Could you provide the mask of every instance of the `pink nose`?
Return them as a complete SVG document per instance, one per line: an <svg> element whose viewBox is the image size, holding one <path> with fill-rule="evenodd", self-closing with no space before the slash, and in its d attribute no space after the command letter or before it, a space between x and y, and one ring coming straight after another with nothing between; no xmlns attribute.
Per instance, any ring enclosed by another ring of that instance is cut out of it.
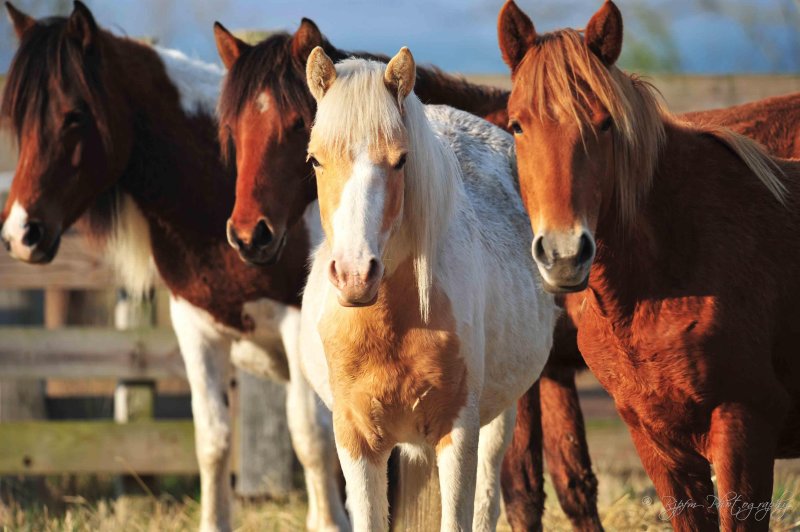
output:
<svg viewBox="0 0 800 532"><path fill-rule="evenodd" d="M344 306L364 306L373 304L376 299L384 268L381 262L375 259L362 262L363 266L347 263L346 261L333 259L329 264L329 278L331 282L339 291L339 303Z"/></svg>

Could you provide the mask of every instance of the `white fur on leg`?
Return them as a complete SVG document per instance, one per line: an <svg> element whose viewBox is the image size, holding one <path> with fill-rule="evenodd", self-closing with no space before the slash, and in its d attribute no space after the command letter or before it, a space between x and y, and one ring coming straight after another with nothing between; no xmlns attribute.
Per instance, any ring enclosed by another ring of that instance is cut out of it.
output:
<svg viewBox="0 0 800 532"><path fill-rule="evenodd" d="M500 513L500 475L503 458L511 440L516 414L516 406L513 406L489 423L481 428L478 452L477 485L476 485L473 530L479 532L495 530Z"/></svg>
<svg viewBox="0 0 800 532"><path fill-rule="evenodd" d="M172 297L170 306L172 321L185 364L192 395L192 408L195 428L196 448L201 480L201 515L200 530L204 532L231 531L230 517L231 501L229 465L229 459L231 447L231 424L229 411L224 398L227 382L228 351L230 347L230 338L216 327L212 318L208 314L184 300Z"/></svg>
<svg viewBox="0 0 800 532"><path fill-rule="evenodd" d="M338 472L339 468L334 443L331 413L320 401L308 383L300 368L299 336L300 330L300 311L292 308L287 308L284 319L280 322L280 329L288 359L291 378L288 384L287 395L287 416L294 449L304 469L309 506L306 524L309 531L346 531L351 528L343 505L338 483Z"/></svg>
<svg viewBox="0 0 800 532"><path fill-rule="evenodd" d="M385 453L375 464L363 457L353 458L348 450L337 445L337 451L346 483L347 505L353 521L353 532L380 532L388 530L389 520L387 466L389 453Z"/></svg>
<svg viewBox="0 0 800 532"><path fill-rule="evenodd" d="M437 450L437 461L442 502L442 510L441 531L472 531L473 510L474 505L480 426L478 411L474 400L468 402L460 414L450 433L451 443Z"/></svg>
<svg viewBox="0 0 800 532"><path fill-rule="evenodd" d="M253 330L235 341L232 347L231 356L233 363L237 366L261 378L278 380L285 383L290 377L286 354L280 331L281 324L290 310L297 312L283 304L272 300L263 298L245 303L243 307L243 316L245 320L252 322L254 326Z"/></svg>

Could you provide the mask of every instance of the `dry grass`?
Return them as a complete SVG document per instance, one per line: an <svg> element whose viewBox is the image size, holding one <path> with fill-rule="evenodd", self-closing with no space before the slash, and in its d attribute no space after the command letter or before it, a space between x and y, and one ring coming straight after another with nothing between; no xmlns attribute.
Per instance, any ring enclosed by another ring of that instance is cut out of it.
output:
<svg viewBox="0 0 800 532"><path fill-rule="evenodd" d="M6 503L0 502L0 527L3 531L40 532L193 531L197 529L200 510L197 500L197 481L192 478L162 478L156 484L160 491L172 496L129 496L112 499L107 498L114 490L114 477L92 476L76 478L55 477L46 479L49 501L46 505L40 495L42 487L20 487L8 482L0 485L0 494ZM663 514L664 508L658 501L653 485L643 471L624 426L616 420L593 420L588 423L589 446L599 481L599 508L603 524L608 531L665 531L671 529ZM303 530L307 506L304 493L293 493L287 500L255 503L238 502L233 516L236 530L244 532L256 531L279 532ZM776 462L775 483L773 501L783 501L781 512L773 512L770 529L779 532L800 530L800 460ZM544 530L552 531L571 530L570 523L559 507L552 485L548 482ZM503 516L497 530L505 532L511 530Z"/></svg>
<svg viewBox="0 0 800 532"><path fill-rule="evenodd" d="M4 530L53 532L80 531L115 532L119 530L149 532L195 530L199 519L199 504L195 499L187 497L182 500L142 496L121 498L90 503L80 497L65 497L65 506L57 513L35 504L24 506L17 504L0 506L0 524ZM658 503L651 483L641 471L634 471L626 474L614 473L599 465L598 469L601 489L600 512L606 531L651 531L672 530L662 518L663 507ZM281 502L238 503L234 516L236 529L243 532L258 531L304 531L305 498L298 493ZM800 526L800 476L794 473L785 474L778 472L774 500L787 500L789 509L780 516L774 516L771 529L779 532L797 530ZM569 522L558 507L552 487L548 485L548 502L544 530L571 530ZM503 518L498 529L504 531L511 530Z"/></svg>

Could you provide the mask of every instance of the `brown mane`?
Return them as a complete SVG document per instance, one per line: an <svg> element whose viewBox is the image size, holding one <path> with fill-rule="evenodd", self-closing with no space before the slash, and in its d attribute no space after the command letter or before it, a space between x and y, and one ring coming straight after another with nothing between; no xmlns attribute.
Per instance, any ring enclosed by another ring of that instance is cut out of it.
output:
<svg viewBox="0 0 800 532"><path fill-rule="evenodd" d="M572 29L565 29L538 36L535 48L525 57L514 76L525 76L523 87L529 92L529 99L535 103L541 121L556 111L574 119L581 130L590 130L587 103L594 98L606 108L613 120L616 199L621 221L626 225L633 221L641 203L651 188L653 176L665 141L665 124L684 122L669 113L662 104L657 90L649 83L634 75L630 75L613 66L607 67L585 44L582 32ZM724 144L742 159L778 200L782 201L786 189L776 174L776 167L757 143L723 128L693 126L698 133L709 135Z"/></svg>
<svg viewBox="0 0 800 532"><path fill-rule="evenodd" d="M282 108L293 108L302 116L306 124L311 124L315 110L315 104L307 88L305 80L305 66L292 51L292 36L287 33L278 33L270 36L256 45L244 49L227 76L221 92L218 107L219 122L223 125L232 123L247 104L261 91L268 90L275 96L278 105ZM470 83L462 77L447 74L435 67L418 67L415 89L425 104L446 104L460 108L469 108L475 114L491 118L497 111L497 99L507 100L509 92L502 89ZM352 57L388 62L387 56L359 51L349 52L334 47L327 39L323 39L322 46L328 56L335 62ZM223 126L220 130L220 142L226 157L231 146L229 129ZM507 122L504 113L499 113L503 115L492 121L505 129Z"/></svg>
<svg viewBox="0 0 800 532"><path fill-rule="evenodd" d="M63 88L68 87L83 99L89 107L88 111L94 116L105 145L111 144L104 102L106 97L99 73L100 66L99 53L86 54L79 43L67 33L67 19L63 17L53 17L40 20L25 33L9 69L0 107L0 120L11 129L18 141L25 126L32 127L41 140L41 125L52 119L49 115L51 100L57 95L64 97Z"/></svg>

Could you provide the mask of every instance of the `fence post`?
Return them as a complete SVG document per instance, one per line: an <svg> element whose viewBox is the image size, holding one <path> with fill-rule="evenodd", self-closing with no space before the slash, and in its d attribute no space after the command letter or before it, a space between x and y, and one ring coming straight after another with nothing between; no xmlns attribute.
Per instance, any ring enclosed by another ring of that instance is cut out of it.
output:
<svg viewBox="0 0 800 532"><path fill-rule="evenodd" d="M118 423L134 423L140 421L152 420L154 416L155 398L156 393L155 382L148 380L120 380L115 387L114 400L114 420ZM132 298L123 290L119 290L114 311L115 327L119 330L133 329L153 326L154 310L152 297L140 300ZM117 479L117 490L120 494L136 491L136 486L151 492L155 491L156 481L155 477L148 475L134 479L129 476L124 476Z"/></svg>
<svg viewBox="0 0 800 532"><path fill-rule="evenodd" d="M285 404L285 385L272 381L262 379L237 368L238 409L237 414L239 455L236 488L237 495L248 497L286 497L292 488L292 476L294 460L286 417Z"/></svg>
<svg viewBox="0 0 800 532"><path fill-rule="evenodd" d="M398 531L417 530L424 531L440 529L441 516L441 499L438 472L435 457L431 452L426 462L412 461L405 457L400 452L391 461L390 480L394 482L391 488L392 498L390 502L391 507L392 531Z"/></svg>

